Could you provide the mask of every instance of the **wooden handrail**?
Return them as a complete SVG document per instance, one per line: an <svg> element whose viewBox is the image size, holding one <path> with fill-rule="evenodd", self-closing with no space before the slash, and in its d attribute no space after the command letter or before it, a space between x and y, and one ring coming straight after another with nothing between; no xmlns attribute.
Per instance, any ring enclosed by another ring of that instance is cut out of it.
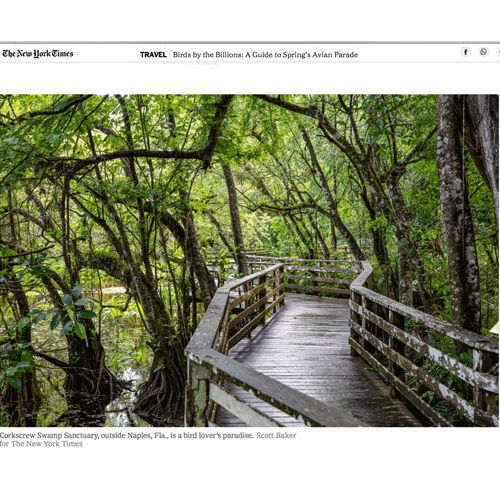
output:
<svg viewBox="0 0 500 500"><path fill-rule="evenodd" d="M194 349L189 352L188 361L206 369L205 375L208 379L211 372L221 376L226 380L250 392L264 401L288 414L309 426L343 427L362 426L368 426L363 422L357 419L348 413L333 408L324 403L285 385L231 358L213 350L203 349Z"/></svg>
<svg viewBox="0 0 500 500"><path fill-rule="evenodd" d="M255 280L272 273L280 270L284 266L277 264L262 271L257 272L245 277L234 280L219 288L217 290L195 333L186 347L186 351L195 348L215 348L218 340L223 319L226 313L229 299L231 293L249 284Z"/></svg>
<svg viewBox="0 0 500 500"><path fill-rule="evenodd" d="M285 264L285 291L313 293L319 296L323 295L337 297L346 298L350 295L349 286L353 280L353 276L360 273L361 266L359 262L350 260L335 260L313 259L288 258L248 255L248 264L252 269L267 266L271 262L279 260Z"/></svg>
<svg viewBox="0 0 500 500"><path fill-rule="evenodd" d="M278 382L229 357L228 352L233 345L280 308L284 306L284 263L278 263L243 278L233 281L218 289L210 305L191 340L185 350L188 362L188 378L185 401L185 426L204 426L216 423L217 407L216 403L221 404L251 425L280 425L270 418L244 403L223 387L224 382L228 381L256 396L266 402L309 426L365 426L365 424L348 413L333 409L327 405Z"/></svg>
<svg viewBox="0 0 500 500"><path fill-rule="evenodd" d="M423 398L421 388L439 398L468 419L473 425L498 426L498 342L458 327L370 290L373 270L368 262L295 259L260 256L248 262L254 268L268 266L270 262L280 262L219 288L187 348L189 378L186 395L186 425L207 425L214 422L218 402L252 425L281 425L240 400L223 387L223 381L229 381L309 425L337 426L358 426L364 424L347 413L339 412L243 365L227 356L230 348L284 305L284 289L289 288L308 292L329 293L338 291L334 285L349 286L351 316L349 321L351 332L349 341L353 354L359 355L382 375L391 386L393 394L408 401L417 411L432 423L439 426L453 426L447 415L440 413ZM456 357L452 351L455 342L472 351L472 366ZM438 368L446 370L453 384L444 384L433 372ZM306 280L328 287L299 285L294 287L291 279ZM340 278L331 277L335 273L346 273ZM440 343L450 344L451 348L440 348ZM345 277L357 273L354 279Z"/></svg>
<svg viewBox="0 0 500 500"><path fill-rule="evenodd" d="M371 280L372 270L370 263L363 261L361 274L350 284L351 296L350 303L351 315L350 322L351 332L350 343L353 353L357 353L383 376L394 389L435 425L446 426L451 424L448 418L437 411L408 385L407 379L426 388L467 418L473 425L498 426L498 376L489 372L498 370L499 348L498 342L456 326L376 293L365 286ZM451 354L436 347L439 338L461 343L466 348L472 350L472 368ZM471 393L472 402L453 388L444 384L432 374L432 367L444 368L449 374L461 380L462 392ZM383 359L389 360L389 367L384 365Z"/></svg>

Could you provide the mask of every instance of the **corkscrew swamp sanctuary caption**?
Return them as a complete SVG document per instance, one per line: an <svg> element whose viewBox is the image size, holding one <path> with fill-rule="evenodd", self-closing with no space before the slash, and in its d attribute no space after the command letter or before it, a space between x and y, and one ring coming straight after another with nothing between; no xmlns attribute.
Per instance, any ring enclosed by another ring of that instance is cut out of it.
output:
<svg viewBox="0 0 500 500"><path fill-rule="evenodd" d="M83 447L86 443L96 441L123 440L149 441L158 440L219 440L223 441L261 439L269 440L276 439L297 439L297 433L281 432L261 432L253 431L241 432L195 431L187 431L169 430L164 432L63 432L59 433L41 432L0 432L0 448L32 448L49 447L53 448L62 447Z"/></svg>

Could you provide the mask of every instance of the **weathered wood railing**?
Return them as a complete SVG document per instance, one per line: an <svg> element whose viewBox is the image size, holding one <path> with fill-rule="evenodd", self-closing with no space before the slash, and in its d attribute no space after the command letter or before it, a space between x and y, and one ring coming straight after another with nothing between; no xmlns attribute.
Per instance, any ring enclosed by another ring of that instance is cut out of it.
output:
<svg viewBox="0 0 500 500"><path fill-rule="evenodd" d="M216 425L217 405L222 406L242 420L252 426L280 426L277 422L230 393L223 383L230 382L306 424L314 426L360 426L364 424L349 414L330 408L325 404L286 386L229 357L228 353L230 348L284 305L284 263L279 263L248 276L231 282L218 289L198 328L186 349L188 364L188 381L186 389L185 426L199 426Z"/></svg>
<svg viewBox="0 0 500 500"><path fill-rule="evenodd" d="M498 413L499 381L498 376L499 346L498 342L454 326L446 322L385 297L369 289L372 267L366 262L362 262L363 270L350 286L351 293L350 306L351 348L384 377L397 393L408 401L436 426L451 426L447 413L452 409L463 415L472 425L487 426L498 426ZM470 356L472 351L472 362L468 364L453 355L454 347L457 343ZM431 406L421 395L423 387L429 398L440 398L440 404ZM449 383L442 383L444 378Z"/></svg>
<svg viewBox="0 0 500 500"><path fill-rule="evenodd" d="M314 260L293 258L273 257L254 255L248 255L250 269L259 269L277 261L285 263L285 291L298 292L314 293L319 296L323 295L331 297L349 298L350 294L349 287L356 275L360 274L360 265L357 261L347 260Z"/></svg>

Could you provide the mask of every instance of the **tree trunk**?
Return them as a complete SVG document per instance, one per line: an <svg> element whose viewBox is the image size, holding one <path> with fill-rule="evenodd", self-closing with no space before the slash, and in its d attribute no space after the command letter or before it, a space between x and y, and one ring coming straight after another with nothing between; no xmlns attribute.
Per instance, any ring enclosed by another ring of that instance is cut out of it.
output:
<svg viewBox="0 0 500 500"><path fill-rule="evenodd" d="M234 248L238 267L238 271L241 276L245 276L249 274L244 244L239 211L236 187L230 166L225 163L222 166L228 193L229 205L234 244Z"/></svg>
<svg viewBox="0 0 500 500"><path fill-rule="evenodd" d="M441 203L441 223L444 240L447 246L450 290L453 323L476 333L481 333L481 307L479 281L479 272L474 231L471 214L460 139L459 134L460 118L460 100L458 96L440 94L437 108L438 126L437 163L439 179Z"/></svg>
<svg viewBox="0 0 500 500"><path fill-rule="evenodd" d="M216 228L218 232L220 238L226 248L237 262L237 258L236 253L234 248L231 244L220 223L216 217L211 209L206 209L204 212L209 218Z"/></svg>
<svg viewBox="0 0 500 500"><path fill-rule="evenodd" d="M148 345L154 352L153 360L148 380L140 386L133 411L146 421L152 425L159 426L165 425L174 416L178 413L183 406L183 393L185 378L185 372L184 349L189 339L182 334L182 330L176 331L164 304L155 287L137 265L125 265L124 260L114 255L108 255L95 253L85 257L85 264L95 269L100 269L132 289L137 300L143 309L145 325L149 335Z"/></svg>
<svg viewBox="0 0 500 500"><path fill-rule="evenodd" d="M408 252L408 243L404 240L400 240L398 243L398 253L399 275L399 296L397 300L401 303L409 306L413 306L413 278L411 262Z"/></svg>
<svg viewBox="0 0 500 500"><path fill-rule="evenodd" d="M210 273L204 261L201 253L192 213L189 207L189 194L185 190L179 189L179 195L184 201L183 206L188 207L183 210L183 217L185 226L184 235L184 240L181 245L190 264L198 280L202 298L206 311L216 291L216 287L214 278Z"/></svg>
<svg viewBox="0 0 500 500"><path fill-rule="evenodd" d="M330 248L332 253L337 251L337 239L335 227L334 223L331 221L330 220L331 232L331 241Z"/></svg>
<svg viewBox="0 0 500 500"><path fill-rule="evenodd" d="M498 224L499 196L499 95L469 95L465 97L465 141L468 149L478 169L492 193L495 210L496 219Z"/></svg>
<svg viewBox="0 0 500 500"><path fill-rule="evenodd" d="M67 362L63 362L53 357L40 352L35 352L35 355L53 364L65 372L64 388L67 410L58 420L67 419L69 425L74 427L89 426L103 426L106 418L105 409L108 404L131 386L130 382L116 378L106 366L106 355L98 332L91 319L79 318L85 328L85 338L81 339L74 334L66 335L66 340L68 344L68 355ZM55 272L48 272L50 274L40 277L50 296L53 305L61 311L61 325L72 319L65 312L65 307L57 290L54 282L61 288L63 292L71 294L71 290Z"/></svg>
<svg viewBox="0 0 500 500"><path fill-rule="evenodd" d="M4 408L8 418L8 425L12 427L18 427L22 426L31 427L36 427L38 413L42 403L42 395L38 383L36 375L36 371L33 367L33 371L26 371L21 377L21 388L17 389L8 384L0 399L0 403ZM30 310L26 294L21 283L16 277L11 267L8 264L7 268L11 270L8 277L8 287L14 298L20 317L26 317ZM31 343L31 325L25 328L16 332L15 339L16 343Z"/></svg>

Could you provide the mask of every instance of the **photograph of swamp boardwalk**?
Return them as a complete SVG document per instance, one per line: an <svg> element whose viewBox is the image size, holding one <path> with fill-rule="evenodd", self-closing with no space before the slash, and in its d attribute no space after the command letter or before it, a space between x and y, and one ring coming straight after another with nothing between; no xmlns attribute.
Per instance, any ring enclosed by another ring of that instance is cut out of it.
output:
<svg viewBox="0 0 500 500"><path fill-rule="evenodd" d="M498 142L498 95L94 95L90 94L24 95L0 94L0 427L326 426L331 427L498 426Z"/></svg>

